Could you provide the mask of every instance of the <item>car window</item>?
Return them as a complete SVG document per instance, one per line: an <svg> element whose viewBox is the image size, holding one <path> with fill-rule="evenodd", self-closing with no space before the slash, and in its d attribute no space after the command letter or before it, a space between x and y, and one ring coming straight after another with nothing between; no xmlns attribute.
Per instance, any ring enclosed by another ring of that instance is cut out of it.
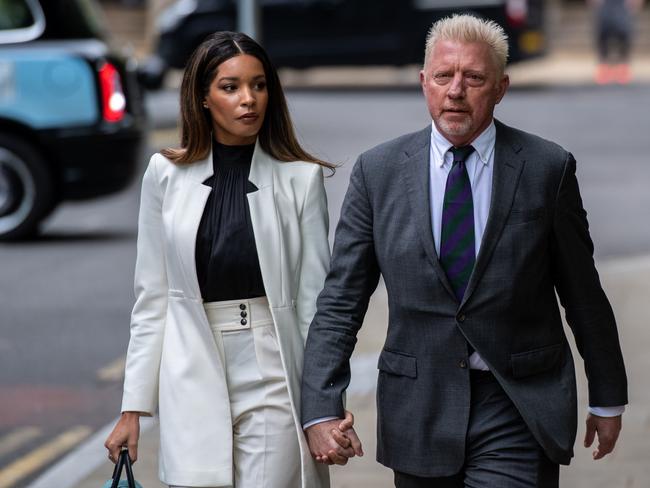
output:
<svg viewBox="0 0 650 488"><path fill-rule="evenodd" d="M10 43L27 41L36 38L43 32L44 26L44 22L43 13L37 1L38 0L0 0L0 43Z"/></svg>
<svg viewBox="0 0 650 488"><path fill-rule="evenodd" d="M0 30L17 29L22 29L32 26L35 22L35 20L30 9L24 0L0 0Z"/></svg>
<svg viewBox="0 0 650 488"><path fill-rule="evenodd" d="M40 0L47 20L47 25L42 37L44 39L88 39L93 38L106 39L106 32L101 11L96 2L92 0Z"/></svg>

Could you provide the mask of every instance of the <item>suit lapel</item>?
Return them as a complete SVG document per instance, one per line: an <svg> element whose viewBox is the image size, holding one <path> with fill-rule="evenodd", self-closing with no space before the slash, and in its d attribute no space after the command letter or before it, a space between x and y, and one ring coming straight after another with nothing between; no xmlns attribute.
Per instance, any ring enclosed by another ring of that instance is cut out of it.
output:
<svg viewBox="0 0 650 488"><path fill-rule="evenodd" d="M200 297L201 293L196 272L196 260L195 253L197 233L207 200L212 189L202 183L213 174L212 150L208 155L204 160L193 163L188 167L180 186L178 199L179 203L176 207L174 218L175 239L178 256L191 296Z"/></svg>
<svg viewBox="0 0 650 488"><path fill-rule="evenodd" d="M496 130L496 137L492 189L489 214L479 253L464 296L460 306L466 302L474 291L483 274L502 233L511 208L518 183L525 161L520 154L522 147L511 140L509 128L495 120Z"/></svg>
<svg viewBox="0 0 650 488"><path fill-rule="evenodd" d="M453 290L446 275L439 262L438 256L435 250L431 220L429 160L430 154L431 128L429 127L417 134L415 143L410 146L414 149L406 149L407 158L403 162L403 171L408 198L421 241L430 263L443 286L451 296L455 298Z"/></svg>
<svg viewBox="0 0 650 488"><path fill-rule="evenodd" d="M274 193L273 166L276 162L262 150L258 140L254 152L249 175L249 181L257 187L258 191L247 193L251 219L263 282L271 306L278 306L288 303L288 297L284 296L282 282L282 247L279 221Z"/></svg>

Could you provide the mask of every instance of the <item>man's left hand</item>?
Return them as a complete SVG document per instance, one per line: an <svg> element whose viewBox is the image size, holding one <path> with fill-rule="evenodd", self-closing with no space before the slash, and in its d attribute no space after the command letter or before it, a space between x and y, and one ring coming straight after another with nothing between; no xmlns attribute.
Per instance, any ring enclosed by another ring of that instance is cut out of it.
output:
<svg viewBox="0 0 650 488"><path fill-rule="evenodd" d="M622 416L608 417L600 417L589 413L586 422L586 432L584 442L584 446L587 448L591 446L597 433L598 439L598 445L596 449L592 454L595 461L612 452L616 444L622 425Z"/></svg>

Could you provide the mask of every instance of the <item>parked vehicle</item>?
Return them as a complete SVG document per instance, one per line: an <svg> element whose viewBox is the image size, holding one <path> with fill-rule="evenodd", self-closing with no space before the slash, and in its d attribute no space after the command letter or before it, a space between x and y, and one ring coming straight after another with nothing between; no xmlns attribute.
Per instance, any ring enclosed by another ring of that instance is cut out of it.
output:
<svg viewBox="0 0 650 488"><path fill-rule="evenodd" d="M468 12L481 17L492 19L504 27L510 38L510 61L514 62L543 54L545 49L543 0L259 0L263 43L276 66L298 68L338 65L404 65L422 62L424 42L427 30L435 20L454 13ZM157 21L159 36L155 52L143 65L139 75L142 83L150 89L160 88L168 68L183 68L191 53L206 36L217 30L236 30L237 4L236 0L178 0L161 13Z"/></svg>
<svg viewBox="0 0 650 488"><path fill-rule="evenodd" d="M0 240L23 238L36 232L39 223L62 201L91 198L120 190L128 184L134 174L144 135L144 106L137 82L134 63L110 48L94 3L90 0L0 0Z"/></svg>

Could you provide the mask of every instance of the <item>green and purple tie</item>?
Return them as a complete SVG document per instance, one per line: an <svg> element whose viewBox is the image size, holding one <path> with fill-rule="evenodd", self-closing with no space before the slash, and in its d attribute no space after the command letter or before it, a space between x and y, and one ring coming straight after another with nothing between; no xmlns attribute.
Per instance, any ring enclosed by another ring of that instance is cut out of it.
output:
<svg viewBox="0 0 650 488"><path fill-rule="evenodd" d="M468 156L475 150L470 144L469 146L450 148L453 155L453 165L447 177L443 206L440 248L440 262L460 303L462 299L475 263L475 248L474 215L472 193L470 182L465 163Z"/></svg>

